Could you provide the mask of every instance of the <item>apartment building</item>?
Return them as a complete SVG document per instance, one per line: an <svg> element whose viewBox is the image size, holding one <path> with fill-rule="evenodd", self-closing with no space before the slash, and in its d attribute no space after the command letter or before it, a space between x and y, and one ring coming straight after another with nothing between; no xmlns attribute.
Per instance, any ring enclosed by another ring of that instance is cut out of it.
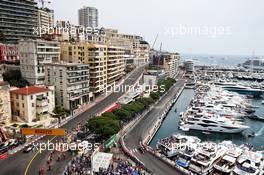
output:
<svg viewBox="0 0 264 175"><path fill-rule="evenodd" d="M29 86L29 87L15 89L10 91L11 101L11 106L13 118L15 120L29 123L33 122L42 121L48 119L51 115L55 107L55 106L54 86L46 87Z"/></svg>
<svg viewBox="0 0 264 175"><path fill-rule="evenodd" d="M93 94L89 92L89 70L88 65L84 64L74 63L50 63L45 65L45 85L54 85L55 89L56 105L61 106L68 110L73 110L83 105L88 103L93 100Z"/></svg>
<svg viewBox="0 0 264 175"><path fill-rule="evenodd" d="M47 8L39 8L38 11L38 28L40 29L44 29L46 30L51 27L54 27L54 10Z"/></svg>
<svg viewBox="0 0 264 175"><path fill-rule="evenodd" d="M137 35L123 34L119 33L118 30L114 29L105 29L105 41L107 45L117 46L118 47L123 47L125 50L125 54L129 57L134 59L134 64L136 65L148 63L150 54L150 47L148 43L149 42L144 41L143 37Z"/></svg>
<svg viewBox="0 0 264 175"><path fill-rule="evenodd" d="M66 42L61 44L61 57L65 62L80 63L88 64L90 71L90 90L96 94L103 92L108 85L112 85L116 81L117 81L124 75L125 63L124 56L125 52L124 48L97 44L79 43L72 43Z"/></svg>
<svg viewBox="0 0 264 175"><path fill-rule="evenodd" d="M11 122L12 118L11 115L11 111L10 94L10 87L8 83L6 82L0 81L0 123L2 124L6 124L10 122Z"/></svg>
<svg viewBox="0 0 264 175"><path fill-rule="evenodd" d="M180 55L177 53L165 53L163 54L164 58L164 67L165 71L167 74L167 76L172 78L175 77L175 76L179 70L180 59Z"/></svg>
<svg viewBox="0 0 264 175"><path fill-rule="evenodd" d="M96 8L92 7L85 7L84 5L84 7L78 10L79 24L81 26L94 28L98 27L98 10Z"/></svg>
<svg viewBox="0 0 264 175"><path fill-rule="evenodd" d="M23 77L32 85L39 85L44 84L45 73L44 68L44 64L47 63L59 62L60 58L60 43L56 41L34 40L20 40L18 46L21 57L20 60L20 66L22 77Z"/></svg>
<svg viewBox="0 0 264 175"><path fill-rule="evenodd" d="M119 47L109 46L107 49L107 84L110 85L114 85L112 84L119 80L124 76L125 72L124 73L125 67L125 60L124 56L125 52L124 48Z"/></svg>
<svg viewBox="0 0 264 175"><path fill-rule="evenodd" d="M151 58L151 65L161 68L165 70L167 76L172 78L176 75L179 70L180 59L180 55L178 53L162 52L158 52L156 51L152 53Z"/></svg>
<svg viewBox="0 0 264 175"><path fill-rule="evenodd" d="M37 28L37 2L34 0L1 0L0 3L0 32L4 33L6 43L18 43L16 42L20 39L36 38L36 34L34 34L34 28Z"/></svg>
<svg viewBox="0 0 264 175"><path fill-rule="evenodd" d="M96 95L104 92L107 87L108 83L107 84L108 67L107 63L108 63L107 51L107 47L106 45L91 44L88 48L88 56L86 59L88 58L88 62L90 70L90 90Z"/></svg>

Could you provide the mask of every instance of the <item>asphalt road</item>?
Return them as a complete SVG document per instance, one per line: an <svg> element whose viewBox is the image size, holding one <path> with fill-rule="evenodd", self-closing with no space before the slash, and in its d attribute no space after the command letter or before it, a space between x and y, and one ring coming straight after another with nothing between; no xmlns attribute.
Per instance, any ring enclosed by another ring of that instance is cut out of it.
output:
<svg viewBox="0 0 264 175"><path fill-rule="evenodd" d="M28 153L24 153L21 151L5 159L0 161L0 175L23 175L25 174L34 175L38 174L39 169L44 165L47 160L46 158L48 152L46 151L43 152L38 154L37 151ZM79 115L75 118L63 126L63 128L68 129L72 129L77 124L86 122L90 117L95 115L95 114L100 112L113 103L117 101L119 97L120 97L125 93L123 92L116 92L111 94L96 105L90 108L90 109L83 113ZM139 76L143 73L144 67L138 67L132 74L127 77L123 84L124 85L131 85L135 83ZM37 141L42 143L51 140L55 141L57 139L51 136L47 136L42 138L43 139ZM49 174L56 174L61 171L64 165L59 166L61 167L56 167L55 171L57 173L53 173L49 172ZM24 172L28 169L27 173Z"/></svg>
<svg viewBox="0 0 264 175"><path fill-rule="evenodd" d="M139 143L144 139L147 134L146 132L153 126L156 120L160 117L163 110L166 106L167 102L168 102L174 98L174 97L184 85L185 80L181 79L179 79L176 83L173 88L169 90L167 94L162 98L160 102L156 105L154 107L131 131L125 136L124 141L126 145L129 150L132 150L133 154L149 169L156 175L173 175L180 174L182 173L175 171L177 170L173 168L151 154L147 152L143 154L137 149L141 147ZM179 74L177 78L181 78L183 74ZM176 124L175 122L175 127L177 127Z"/></svg>

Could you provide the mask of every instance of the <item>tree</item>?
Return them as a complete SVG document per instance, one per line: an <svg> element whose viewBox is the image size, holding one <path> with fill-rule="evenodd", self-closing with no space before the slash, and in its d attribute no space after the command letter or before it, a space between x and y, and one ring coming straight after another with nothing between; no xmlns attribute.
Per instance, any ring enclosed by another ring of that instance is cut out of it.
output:
<svg viewBox="0 0 264 175"><path fill-rule="evenodd" d="M118 115L117 117L113 112L106 112L101 115L103 117L107 117L113 119L118 119Z"/></svg>
<svg viewBox="0 0 264 175"><path fill-rule="evenodd" d="M29 85L28 81L25 80L22 76L20 70L10 70L6 72L3 75L3 80L8 82L11 86L15 86L20 88L23 87L27 86Z"/></svg>
<svg viewBox="0 0 264 175"><path fill-rule="evenodd" d="M63 118L68 116L70 113L71 112L67 110L60 106L56 106L53 111L54 114L55 112L56 116L55 117L57 118L62 117L63 117Z"/></svg>
<svg viewBox="0 0 264 175"><path fill-rule="evenodd" d="M106 139L113 135L114 134L116 134L121 128L119 120L117 120L107 117L97 117L89 120L87 124L86 122L86 127L92 132L99 135L102 139Z"/></svg>
<svg viewBox="0 0 264 175"><path fill-rule="evenodd" d="M156 101L157 100L158 100L160 96L159 93L155 92L151 92L150 95L151 98Z"/></svg>
<svg viewBox="0 0 264 175"><path fill-rule="evenodd" d="M122 108L117 109L113 110L113 113L117 116L118 116L119 119L123 121L127 121L131 120L132 116L130 112Z"/></svg>

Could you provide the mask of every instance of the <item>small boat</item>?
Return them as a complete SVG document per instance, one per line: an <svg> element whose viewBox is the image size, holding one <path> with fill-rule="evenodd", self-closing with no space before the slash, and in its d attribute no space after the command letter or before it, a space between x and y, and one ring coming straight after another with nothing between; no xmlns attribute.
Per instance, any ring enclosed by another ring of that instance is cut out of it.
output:
<svg viewBox="0 0 264 175"><path fill-rule="evenodd" d="M177 112L177 108L175 108L174 112L176 113Z"/></svg>
<svg viewBox="0 0 264 175"><path fill-rule="evenodd" d="M255 110L251 108L247 108L246 110L245 108L245 112L249 114L256 112L255 111Z"/></svg>
<svg viewBox="0 0 264 175"><path fill-rule="evenodd" d="M248 137L255 137L256 136L255 132L250 133L252 134L248 134Z"/></svg>
<svg viewBox="0 0 264 175"><path fill-rule="evenodd" d="M264 104L264 99L262 102L263 106Z"/></svg>
<svg viewBox="0 0 264 175"><path fill-rule="evenodd" d="M251 106L251 108L260 108L260 106Z"/></svg>
<svg viewBox="0 0 264 175"><path fill-rule="evenodd" d="M256 115L249 115L248 118L253 120L257 120L264 121L264 118L262 117L260 117Z"/></svg>
<svg viewBox="0 0 264 175"><path fill-rule="evenodd" d="M202 134L210 135L212 133L208 132L205 131L201 133L204 133Z"/></svg>
<svg viewBox="0 0 264 175"><path fill-rule="evenodd" d="M180 126L179 129L183 131L189 131L190 129L186 127Z"/></svg>

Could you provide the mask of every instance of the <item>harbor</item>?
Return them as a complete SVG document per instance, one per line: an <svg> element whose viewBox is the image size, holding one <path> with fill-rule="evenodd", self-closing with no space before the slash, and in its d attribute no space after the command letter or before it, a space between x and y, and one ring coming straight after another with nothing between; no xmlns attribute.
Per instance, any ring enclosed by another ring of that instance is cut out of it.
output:
<svg viewBox="0 0 264 175"><path fill-rule="evenodd" d="M241 80L236 76L242 72L236 71L219 73L219 70L209 72L203 69L191 75L188 75L189 80L193 80L193 83L188 81L183 91L176 102L167 113L162 122L158 130L148 145L154 150L156 155L172 166L186 174L244 174L248 173L252 170L253 174L263 174L263 170L264 162L263 163L264 124L263 81L257 81ZM181 149L185 142L189 145L196 145L195 148L184 150ZM198 145L209 145L214 144L210 151L204 150ZM230 155L234 150L238 151L237 155ZM258 166L253 166L253 162L259 162ZM217 156L211 159L210 154ZM204 163L211 166L203 167ZM244 167L245 163L249 163L249 166ZM249 160L253 157L259 160ZM225 163L231 166L226 168ZM198 163L201 158L203 163ZM255 74L246 73L251 76ZM183 145L177 145L178 142Z"/></svg>

